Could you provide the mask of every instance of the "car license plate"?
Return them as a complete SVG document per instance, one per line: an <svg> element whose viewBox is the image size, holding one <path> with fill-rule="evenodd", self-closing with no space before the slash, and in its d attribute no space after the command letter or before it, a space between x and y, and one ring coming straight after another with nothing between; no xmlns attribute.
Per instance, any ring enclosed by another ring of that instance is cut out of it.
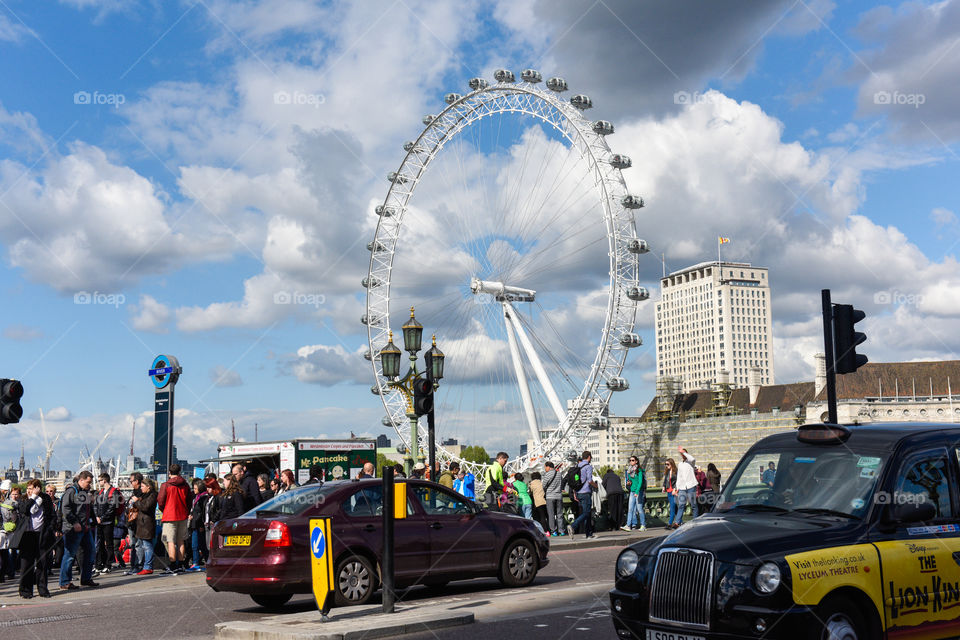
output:
<svg viewBox="0 0 960 640"><path fill-rule="evenodd" d="M646 629L646 640L705 640L704 636L696 636L683 633L678 633L670 631L661 631L650 629Z"/></svg>
<svg viewBox="0 0 960 640"><path fill-rule="evenodd" d="M224 546L250 546L252 539L252 535L231 535L229 536L225 536L224 541Z"/></svg>

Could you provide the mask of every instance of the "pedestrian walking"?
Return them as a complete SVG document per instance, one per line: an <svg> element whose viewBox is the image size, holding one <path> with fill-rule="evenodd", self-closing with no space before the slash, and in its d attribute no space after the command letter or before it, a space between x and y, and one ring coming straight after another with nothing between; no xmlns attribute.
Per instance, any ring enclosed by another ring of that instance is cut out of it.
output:
<svg viewBox="0 0 960 640"><path fill-rule="evenodd" d="M188 520L188 529L191 541L192 563L187 571L192 572L203 571L205 563L208 557L205 522L206 504L211 497L203 480L196 478L191 483L195 496L192 503Z"/></svg>
<svg viewBox="0 0 960 640"><path fill-rule="evenodd" d="M476 499L475 484L475 476L464 468L461 468L458 462L452 462L450 466L451 471L455 476L453 485L453 489L465 497L472 500Z"/></svg>
<svg viewBox="0 0 960 640"><path fill-rule="evenodd" d="M64 556L60 567L59 590L74 590L78 588L72 581L72 568L78 553L82 553L79 564L81 586L95 587L99 585L93 581L92 576L94 560L93 537L91 528L93 499L89 492L93 479L93 474L86 470L80 472L73 483L65 489L61 497L62 531L64 538Z"/></svg>
<svg viewBox="0 0 960 640"><path fill-rule="evenodd" d="M454 465L458 466L455 462L451 462L450 466L440 474L437 480L438 484L453 489L455 477L453 470Z"/></svg>
<svg viewBox="0 0 960 640"><path fill-rule="evenodd" d="M562 495L563 480L560 471L556 469L553 462L547 461L545 465L545 471L542 478L545 496L547 516L547 525L546 530L550 532L552 536L565 535L564 528L561 524L563 518Z"/></svg>
<svg viewBox="0 0 960 640"><path fill-rule="evenodd" d="M215 474L209 473L205 475L204 484L209 497L205 505L204 522L205 530L209 533L221 518L221 511L223 490Z"/></svg>
<svg viewBox="0 0 960 640"><path fill-rule="evenodd" d="M45 486L45 492L51 500L54 506L54 542L49 551L49 557L47 565L47 575L52 568L59 568L61 559L63 554L63 542L61 530L62 521L59 512L59 500L56 493L56 487L52 483Z"/></svg>
<svg viewBox="0 0 960 640"><path fill-rule="evenodd" d="M579 503L581 511L575 520L567 528L567 533L573 538L576 531L580 528L587 539L594 538L593 523L592 492L599 487L593 479L592 454L588 451L584 451L577 466L577 476L571 484L571 489L574 499Z"/></svg>
<svg viewBox="0 0 960 640"><path fill-rule="evenodd" d="M262 473L257 476L258 487L260 491L261 503L271 499L274 497L274 492L271 488L270 483L270 477L267 473Z"/></svg>
<svg viewBox="0 0 960 640"><path fill-rule="evenodd" d="M187 535L187 523L193 499L193 492L184 478L180 475L181 469L180 464L174 463L169 466L170 479L162 484L157 497L158 504L162 512L162 539L165 544L170 564L165 573L182 573L186 570L185 561L185 542Z"/></svg>
<svg viewBox="0 0 960 640"><path fill-rule="evenodd" d="M297 487L293 471L289 469L286 469L281 472L280 478L281 482L281 488L280 493L285 492Z"/></svg>
<svg viewBox="0 0 960 640"><path fill-rule="evenodd" d="M607 510L610 523L610 528L613 530L619 529L623 524L623 487L622 480L618 473L611 467L605 473L602 479L603 486L607 497Z"/></svg>
<svg viewBox="0 0 960 640"><path fill-rule="evenodd" d="M713 491L718 495L722 489L721 475L714 463L709 463L707 469L707 477Z"/></svg>
<svg viewBox="0 0 960 640"><path fill-rule="evenodd" d="M318 464L311 465L308 472L309 477L305 485L316 484L321 484L324 482L325 474L325 469L321 464L317 463ZM243 492L243 488L238 484L238 488ZM226 489L226 484L224 488Z"/></svg>
<svg viewBox="0 0 960 640"><path fill-rule="evenodd" d="M249 511L263 502L256 475L241 464L236 464L233 468L234 474L240 484L244 501L244 512Z"/></svg>
<svg viewBox="0 0 960 640"><path fill-rule="evenodd" d="M500 496L503 492L504 488L504 468L509 457L506 452L501 451L496 454L495 460L485 468L483 475L484 490L483 503L492 509L499 509L500 505Z"/></svg>
<svg viewBox="0 0 960 640"><path fill-rule="evenodd" d="M220 519L227 519L236 518L245 513L245 504L243 491L239 483L233 475L227 474L223 479L224 490L221 497L220 510Z"/></svg>
<svg viewBox="0 0 960 640"><path fill-rule="evenodd" d="M542 474L536 471L531 473L531 479L528 485L528 490L533 502L533 517L541 526L547 536L551 535L547 519L546 502L545 493L542 481Z"/></svg>
<svg viewBox="0 0 960 640"><path fill-rule="evenodd" d="M156 520L157 494L155 482L149 478L143 478L140 487L141 492L140 496L131 498L131 504L135 505L137 513L135 531L137 560L141 567L137 574L142 576L153 574L154 545L154 538L156 534Z"/></svg>
<svg viewBox="0 0 960 640"><path fill-rule="evenodd" d="M646 531L645 508L646 477L637 457L632 455L629 459L625 474L628 496L627 522L622 529L627 531L637 528L637 521L639 516L639 531Z"/></svg>
<svg viewBox="0 0 960 640"><path fill-rule="evenodd" d="M122 514L124 504L122 494L116 487L112 486L110 474L104 473L99 476L100 488L96 495L93 508L96 525L97 540L96 549L96 574L109 573L114 567L114 562L116 554L114 543L114 529L118 516Z"/></svg>
<svg viewBox="0 0 960 640"><path fill-rule="evenodd" d="M363 466L357 477L360 479L368 478L372 478L376 477L375 468L373 462L366 462Z"/></svg>
<svg viewBox="0 0 960 640"><path fill-rule="evenodd" d="M125 519L128 534L127 537L127 548L130 552L129 559L129 569L123 575L136 575L142 568L143 558L138 555L136 530L138 512L134 498L139 499L142 495L142 489L143 475L137 471L129 475L129 479L132 489L127 508Z"/></svg>
<svg viewBox="0 0 960 640"><path fill-rule="evenodd" d="M531 520L533 516L533 501L529 492L527 485L524 481L524 475L521 473L516 473L513 478L512 485L513 489L516 493L519 506L523 516Z"/></svg>
<svg viewBox="0 0 960 640"><path fill-rule="evenodd" d="M48 561L47 550L54 544L56 520L54 504L50 497L42 491L42 483L37 479L32 479L27 482L27 495L18 504L18 521L16 530L11 534L10 544L18 549L21 560L19 590L20 597L28 599L33 597L34 585L39 596L48 599L51 595L47 587Z"/></svg>
<svg viewBox="0 0 960 640"><path fill-rule="evenodd" d="M676 463L672 458L668 458L665 463L665 468L663 478L663 489L667 496L668 502L668 521L667 528L674 528L674 522L677 516L677 509L676 498L677 492L676 485L677 467ZM682 519L682 512L680 516Z"/></svg>
<svg viewBox="0 0 960 640"><path fill-rule="evenodd" d="M13 561L8 537L16 528L17 513L12 496L13 485L9 479L4 479L0 485L0 583L4 582L10 571Z"/></svg>
<svg viewBox="0 0 960 640"><path fill-rule="evenodd" d="M683 516L686 506L690 505L693 518L697 517L698 513L696 502L697 482L695 470L695 458L683 446L678 446L678 451L681 455L681 460L677 470L677 505L678 519L673 528L677 528L682 521Z"/></svg>

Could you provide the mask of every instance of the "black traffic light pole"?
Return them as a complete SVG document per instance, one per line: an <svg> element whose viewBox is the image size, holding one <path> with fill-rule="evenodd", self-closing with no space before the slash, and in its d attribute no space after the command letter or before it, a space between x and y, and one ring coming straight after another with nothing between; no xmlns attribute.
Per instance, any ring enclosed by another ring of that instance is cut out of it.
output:
<svg viewBox="0 0 960 640"><path fill-rule="evenodd" d="M826 381L828 412L828 422L832 424L838 424L836 397L836 381L835 356L833 338L833 309L831 299L831 293L829 289L822 289L822 302L824 345L826 364Z"/></svg>
<svg viewBox="0 0 960 640"><path fill-rule="evenodd" d="M394 613L395 594L394 587L394 467L385 465L382 469L383 482L382 495L383 541L382 567L383 571L382 582L382 613Z"/></svg>

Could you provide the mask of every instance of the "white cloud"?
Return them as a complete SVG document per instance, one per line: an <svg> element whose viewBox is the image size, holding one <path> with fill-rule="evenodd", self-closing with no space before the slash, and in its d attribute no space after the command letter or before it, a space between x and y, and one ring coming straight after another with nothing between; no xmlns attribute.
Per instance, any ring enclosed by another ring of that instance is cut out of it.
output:
<svg viewBox="0 0 960 640"><path fill-rule="evenodd" d="M353 352L349 352L340 345L329 346L325 345L308 345L299 348L294 356L287 358L283 366L284 370L290 372L301 382L330 386L342 383L353 383L362 384L373 380L372 369L368 361L362 357L367 348L363 347Z"/></svg>
<svg viewBox="0 0 960 640"><path fill-rule="evenodd" d="M957 215L952 211L942 207L937 207L932 210L930 214L930 218L934 223L938 229L945 227L957 225L958 220Z"/></svg>
<svg viewBox="0 0 960 640"><path fill-rule="evenodd" d="M34 32L18 21L11 20L6 14L0 14L0 41L16 43L21 42L28 35L30 35Z"/></svg>
<svg viewBox="0 0 960 640"><path fill-rule="evenodd" d="M19 324L7 326L3 330L3 336L8 339L23 342L27 342L39 339L44 336L43 332L40 328Z"/></svg>
<svg viewBox="0 0 960 640"><path fill-rule="evenodd" d="M168 307L151 296L143 293L140 297L139 305L131 306L131 313L135 314L132 321L133 329L163 334L169 332L169 324L172 314Z"/></svg>
<svg viewBox="0 0 960 640"><path fill-rule="evenodd" d="M217 365L210 370L210 379L212 384L217 387L234 387L241 386L243 382L239 373L234 370L226 368L222 365Z"/></svg>
<svg viewBox="0 0 960 640"><path fill-rule="evenodd" d="M73 417L71 413L65 406L58 406L49 410L43 415L46 420L57 422L68 421Z"/></svg>

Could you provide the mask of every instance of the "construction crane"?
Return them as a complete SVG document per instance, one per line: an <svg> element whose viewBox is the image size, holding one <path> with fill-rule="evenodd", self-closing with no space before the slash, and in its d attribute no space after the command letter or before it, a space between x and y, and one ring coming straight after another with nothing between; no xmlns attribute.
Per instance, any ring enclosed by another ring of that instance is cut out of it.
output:
<svg viewBox="0 0 960 640"><path fill-rule="evenodd" d="M48 436L45 425L45 419L41 408L39 412L41 424L42 434L45 450L45 456L41 468L43 476L43 480L46 481L50 476L50 463L55 445L58 439L60 434L57 434L52 442L50 442Z"/></svg>

